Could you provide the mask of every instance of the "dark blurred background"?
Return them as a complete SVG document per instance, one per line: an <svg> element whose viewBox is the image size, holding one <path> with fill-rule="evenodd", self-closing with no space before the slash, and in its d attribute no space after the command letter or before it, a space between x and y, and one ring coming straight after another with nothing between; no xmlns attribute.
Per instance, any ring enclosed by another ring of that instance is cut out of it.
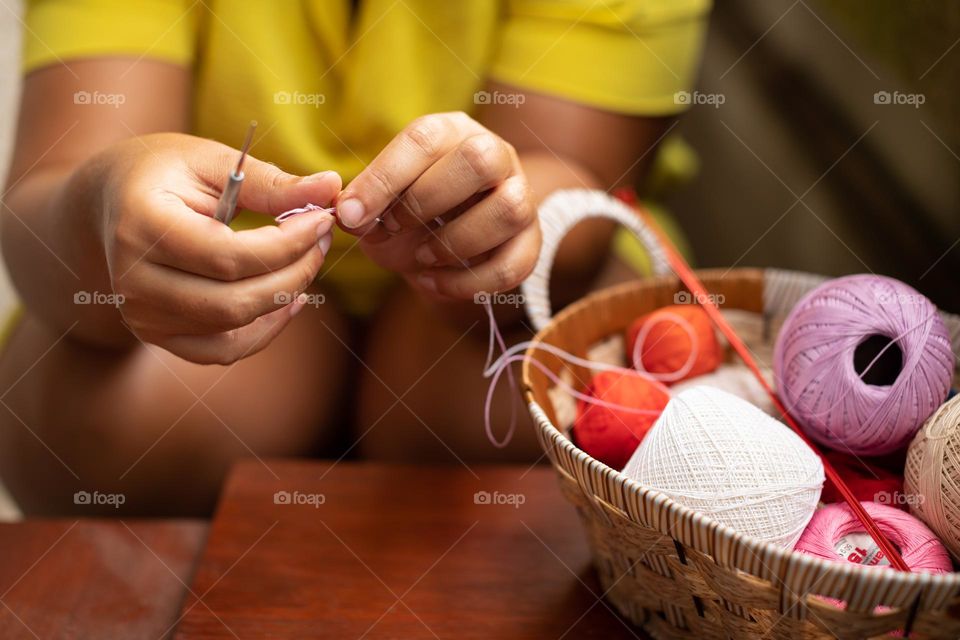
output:
<svg viewBox="0 0 960 640"><path fill-rule="evenodd" d="M890 275L914 285L945 309L960 313L960 296L956 284L960 266L960 2L876 0L716 0L698 88L704 94L722 94L723 105L695 104L677 128L699 156L699 169L693 181L667 201L688 234L699 266L779 266L833 275L870 271Z"/></svg>

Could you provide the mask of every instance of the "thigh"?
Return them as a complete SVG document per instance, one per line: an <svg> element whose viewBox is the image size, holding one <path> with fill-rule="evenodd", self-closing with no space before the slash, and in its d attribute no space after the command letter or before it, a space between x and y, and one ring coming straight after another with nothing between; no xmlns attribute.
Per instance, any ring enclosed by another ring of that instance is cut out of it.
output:
<svg viewBox="0 0 960 640"><path fill-rule="evenodd" d="M482 375L487 352L488 324L484 317L471 326L460 326L447 322L415 294L405 288L393 296L379 315L371 330L360 378L360 392L355 423L356 446L364 457L389 460L447 462L534 461L540 454L528 412L517 391L509 386L507 377L503 376L492 401L492 429L497 440L503 439L509 429L512 402L516 401L516 429L510 444L502 449L494 446L485 435L483 413L489 380ZM530 338L530 332L520 329L505 336L507 343L512 344Z"/></svg>
<svg viewBox="0 0 960 640"><path fill-rule="evenodd" d="M517 390L510 388L506 375L502 376L492 401L491 420L495 438L499 440L508 432L514 401L516 405L516 430L510 444L502 449L494 446L485 434L483 414L489 382L482 374L487 353L489 333L485 316L471 327L456 326L446 321L411 291L404 289L390 300L372 327L360 382L360 401L357 407L355 445L365 457L390 460L518 462L542 460L543 456L525 403ZM611 257L593 280L592 289L597 289L638 277L636 273L617 258ZM533 333L525 322L503 336L508 346L530 339ZM515 378L519 381L519 365L514 365Z"/></svg>
<svg viewBox="0 0 960 640"><path fill-rule="evenodd" d="M344 387L343 372L347 356L345 323L332 306L308 307L263 351L229 366L197 365L180 359L156 347L143 345L121 352L90 348L48 329L28 314L20 323L0 359L0 473L13 496L27 513L92 513L92 508L74 504L75 491L125 494L124 508L106 513L181 514L206 513L211 509L226 471L236 458L310 454L323 442L329 430L329 419Z"/></svg>

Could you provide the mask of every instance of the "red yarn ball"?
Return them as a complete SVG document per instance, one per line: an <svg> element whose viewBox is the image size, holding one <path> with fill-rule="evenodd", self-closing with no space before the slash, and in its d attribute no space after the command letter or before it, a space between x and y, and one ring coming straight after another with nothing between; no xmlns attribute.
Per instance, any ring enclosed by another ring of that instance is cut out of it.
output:
<svg viewBox="0 0 960 640"><path fill-rule="evenodd" d="M710 317L699 305L685 304L664 307L640 317L629 326L626 336L627 356L629 362L634 366L635 343L644 326L648 325L640 356L643 370L656 375L667 384L694 377L714 371L722 360L722 352ZM696 337L696 354L690 355L695 343L691 338L691 331ZM692 357L692 364L684 375L680 374ZM674 379L670 374L679 374ZM678 323L677 316L683 321Z"/></svg>
<svg viewBox="0 0 960 640"><path fill-rule="evenodd" d="M574 439L578 446L591 456L618 470L623 468L641 441L652 426L670 399L670 395L653 382L635 373L628 374L612 371L604 371L595 375L585 394L609 403L636 409L650 410L650 413L637 413L605 407L579 400L573 430Z"/></svg>
<svg viewBox="0 0 960 640"><path fill-rule="evenodd" d="M871 461L838 451L827 451L825 457L848 486L858 501L865 502L874 502L898 508L905 511L909 511L903 490L903 474L891 471L875 460ZM831 482L826 482L822 490L821 499L824 503L842 502L843 498Z"/></svg>

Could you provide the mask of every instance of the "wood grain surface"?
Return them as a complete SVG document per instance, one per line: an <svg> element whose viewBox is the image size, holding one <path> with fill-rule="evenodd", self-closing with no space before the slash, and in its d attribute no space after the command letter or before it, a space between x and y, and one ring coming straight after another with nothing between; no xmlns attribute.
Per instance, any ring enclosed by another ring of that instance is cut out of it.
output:
<svg viewBox="0 0 960 640"><path fill-rule="evenodd" d="M0 637L5 640L86 638L158 640L170 636L202 546L207 526L201 521L31 520L25 522L0 524Z"/></svg>
<svg viewBox="0 0 960 640"><path fill-rule="evenodd" d="M288 638L371 639L388 638L528 639L624 638L641 637L602 601L590 565L588 546L573 509L562 497L550 468L462 466L433 468L347 463L248 461L235 466L223 494L176 636L180 640L215 638Z"/></svg>

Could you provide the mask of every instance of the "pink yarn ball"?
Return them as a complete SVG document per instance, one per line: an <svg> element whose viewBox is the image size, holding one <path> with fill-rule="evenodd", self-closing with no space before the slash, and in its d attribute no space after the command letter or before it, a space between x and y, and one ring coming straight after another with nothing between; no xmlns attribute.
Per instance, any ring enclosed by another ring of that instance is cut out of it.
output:
<svg viewBox="0 0 960 640"><path fill-rule="evenodd" d="M819 509L814 515L794 548L798 552L837 562L843 561L885 567L890 567L882 563L882 552L871 548L872 542L860 545L843 540L848 536L865 533L863 526L846 503L835 503ZM861 502L865 510L876 522L879 528L898 549L904 561L912 571L935 573L951 572L953 567L947 550L932 531L918 519L899 509L873 502ZM838 542L844 554L842 558L838 551Z"/></svg>
<svg viewBox="0 0 960 640"><path fill-rule="evenodd" d="M827 281L803 297L785 321L775 346L774 367L780 397L811 439L831 448L860 455L881 455L904 447L926 420L946 398L955 366L948 332L933 303L911 287L892 278L872 275L854 275Z"/></svg>

